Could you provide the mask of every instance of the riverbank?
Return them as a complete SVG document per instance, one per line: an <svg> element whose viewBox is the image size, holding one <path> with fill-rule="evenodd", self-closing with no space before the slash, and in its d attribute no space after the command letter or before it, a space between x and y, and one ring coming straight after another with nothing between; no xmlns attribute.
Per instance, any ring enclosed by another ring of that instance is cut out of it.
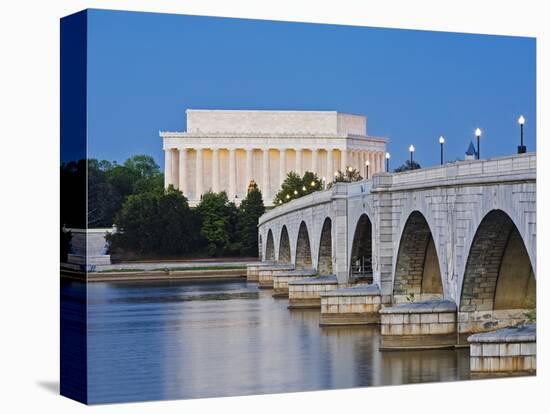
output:
<svg viewBox="0 0 550 414"><path fill-rule="evenodd" d="M220 280L246 278L246 265L255 261L239 261L235 260L222 262L206 261L201 260L193 262L139 262L123 263L103 266L99 266L93 271L85 272L72 266L61 266L61 277L90 282L122 281L181 280Z"/></svg>

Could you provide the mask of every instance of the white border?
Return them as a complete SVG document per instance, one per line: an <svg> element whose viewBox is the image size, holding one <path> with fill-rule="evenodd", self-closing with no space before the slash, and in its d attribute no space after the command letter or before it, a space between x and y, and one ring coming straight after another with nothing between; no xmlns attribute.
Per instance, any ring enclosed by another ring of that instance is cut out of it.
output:
<svg viewBox="0 0 550 414"><path fill-rule="evenodd" d="M3 412L84 412L84 406L56 395L41 384L58 381L59 343L58 245L59 85L59 18L87 7L344 24L532 36L537 36L538 110L537 146L539 161L538 212L548 212L548 193L541 184L550 182L546 147L548 103L549 43L548 12L543 1L524 0L520 1L437 1L431 0L310 2L295 0L244 1L182 0L89 1L79 0L52 0L48 1L3 1L0 7L0 37L2 41L0 71L0 195L0 256L1 260L0 309L2 328L0 375L2 395L0 403ZM538 363L538 377L425 385L416 385L262 396L98 406L85 410L102 413L121 412L136 413L232 411L247 412L339 412L439 412L519 412L544 407L549 389L546 324L549 305L540 298L546 289L545 272L549 257L539 253L538 258ZM538 214L538 252L548 252L548 218Z"/></svg>

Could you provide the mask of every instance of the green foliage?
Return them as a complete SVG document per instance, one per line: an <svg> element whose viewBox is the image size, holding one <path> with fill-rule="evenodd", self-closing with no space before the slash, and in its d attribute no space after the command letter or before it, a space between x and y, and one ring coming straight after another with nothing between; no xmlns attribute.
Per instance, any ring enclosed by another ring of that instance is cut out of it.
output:
<svg viewBox="0 0 550 414"><path fill-rule="evenodd" d="M119 165L115 162L101 161L94 159L89 159L87 163L88 183L88 227L110 227L113 223L114 216L121 208L123 202L128 196L148 192L163 193L163 177L158 166L152 157L145 155L136 155L126 160L123 165Z"/></svg>
<svg viewBox="0 0 550 414"><path fill-rule="evenodd" d="M315 173L308 171L307 170L301 178L296 172L292 171L287 174L287 176L281 186L281 188L274 198L274 204L277 205L284 203L322 189L322 182Z"/></svg>
<svg viewBox="0 0 550 414"><path fill-rule="evenodd" d="M238 213L236 231L236 235L239 245L240 254L246 256L258 256L258 222L259 218L265 211L262 194L255 183L249 187L247 195L242 201L238 209Z"/></svg>
<svg viewBox="0 0 550 414"><path fill-rule="evenodd" d="M394 172L398 172L397 173L406 171L419 169L421 168L420 164L413 160L412 164L410 160L407 160L406 162L394 170Z"/></svg>
<svg viewBox="0 0 550 414"><path fill-rule="evenodd" d="M359 181L363 179L358 170L357 170L350 166L343 172L339 170L335 174L333 182L328 185L329 189L335 183L341 183L339 182L348 183Z"/></svg>
<svg viewBox="0 0 550 414"><path fill-rule="evenodd" d="M526 317L527 323L535 323L536 321L536 294L532 293L534 294L528 296L525 301L525 305L524 305L527 310L528 311L524 312L524 316Z"/></svg>
<svg viewBox="0 0 550 414"><path fill-rule="evenodd" d="M179 254L191 252L196 245L198 222L195 212L189 208L187 200L180 191L176 190L171 186L164 192L147 192L128 196L121 209L115 218L115 222L120 231L110 237L113 249L122 249L138 253L157 254Z"/></svg>
<svg viewBox="0 0 550 414"><path fill-rule="evenodd" d="M197 208L202 220L200 231L200 235L203 237L207 244L207 251L210 256L219 256L238 249L234 244L235 240L231 237L235 233L235 229L237 217L237 208L233 202L229 202L228 197L226 192L214 193L210 191L202 195L202 198Z"/></svg>
<svg viewBox="0 0 550 414"><path fill-rule="evenodd" d="M415 302L415 297L414 293L411 293L407 295L406 300L411 303L414 302Z"/></svg>

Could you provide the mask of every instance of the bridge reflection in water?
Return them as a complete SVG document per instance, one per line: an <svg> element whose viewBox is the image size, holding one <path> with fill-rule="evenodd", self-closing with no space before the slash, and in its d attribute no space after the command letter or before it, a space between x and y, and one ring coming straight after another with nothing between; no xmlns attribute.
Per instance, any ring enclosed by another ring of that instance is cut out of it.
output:
<svg viewBox="0 0 550 414"><path fill-rule="evenodd" d="M351 387L470 379L468 350L448 350L379 352L379 326L319 328L319 312L315 310L288 311L286 300L273 299L270 291L258 291L256 284L242 281L195 283L96 283L88 285L88 344L90 403L224 396L346 388ZM62 290L74 288L74 282L63 282Z"/></svg>

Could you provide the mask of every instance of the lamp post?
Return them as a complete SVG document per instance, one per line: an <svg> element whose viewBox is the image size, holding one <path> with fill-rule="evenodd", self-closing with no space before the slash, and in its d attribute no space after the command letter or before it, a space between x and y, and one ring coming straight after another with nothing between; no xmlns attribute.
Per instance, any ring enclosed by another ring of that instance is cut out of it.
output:
<svg viewBox="0 0 550 414"><path fill-rule="evenodd" d="M518 154L521 154L526 153L526 147L524 144L524 129L525 119L523 115L520 115L519 119L518 117L518 122L520 126L520 146L518 146Z"/></svg>
<svg viewBox="0 0 550 414"><path fill-rule="evenodd" d="M385 155L386 161L386 172L390 173L389 172L389 167L390 157L390 153L388 152L387 151Z"/></svg>
<svg viewBox="0 0 550 414"><path fill-rule="evenodd" d="M477 158L479 161L480 157L480 137L482 132L481 132L480 128L476 128L475 133L475 134L477 141Z"/></svg>
<svg viewBox="0 0 550 414"><path fill-rule="evenodd" d="M415 149L414 145L411 144L409 147L410 157L410 167L412 171L414 169L413 160L413 156Z"/></svg>
<svg viewBox="0 0 550 414"><path fill-rule="evenodd" d="M440 164L443 165L444 161L444 146L445 140L443 136L441 136L439 137L440 149Z"/></svg>
<svg viewBox="0 0 550 414"><path fill-rule="evenodd" d="M322 178L322 187L324 191L326 188L326 178L324 175Z"/></svg>
<svg viewBox="0 0 550 414"><path fill-rule="evenodd" d="M366 160L365 164L366 170L366 178L368 181L369 175L369 167L370 163L369 160Z"/></svg>

